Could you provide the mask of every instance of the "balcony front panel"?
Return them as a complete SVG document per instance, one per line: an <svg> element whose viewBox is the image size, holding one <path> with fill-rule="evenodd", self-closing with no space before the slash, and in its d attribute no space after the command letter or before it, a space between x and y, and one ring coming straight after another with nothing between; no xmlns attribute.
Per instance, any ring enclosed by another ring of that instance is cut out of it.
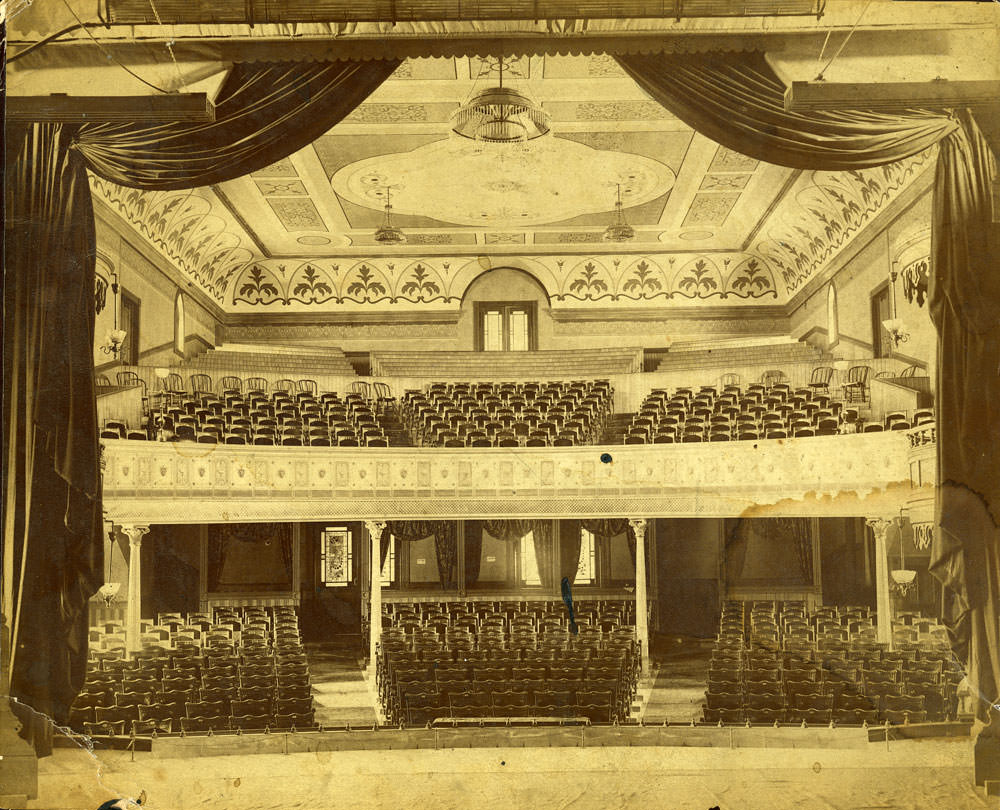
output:
<svg viewBox="0 0 1000 810"><path fill-rule="evenodd" d="M900 432L723 443L499 449L265 447L114 440L104 442L104 505L110 520L161 523L388 518L552 517L578 515L637 516L742 516L864 515L897 513L911 494L907 433Z"/></svg>

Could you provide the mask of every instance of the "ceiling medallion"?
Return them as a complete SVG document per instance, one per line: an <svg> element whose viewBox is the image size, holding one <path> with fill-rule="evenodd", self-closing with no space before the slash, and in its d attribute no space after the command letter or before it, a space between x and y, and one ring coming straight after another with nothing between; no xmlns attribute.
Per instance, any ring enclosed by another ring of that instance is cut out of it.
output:
<svg viewBox="0 0 1000 810"><path fill-rule="evenodd" d="M298 244L318 246L326 245L330 244L332 240L328 237L320 235L304 235L297 238Z"/></svg>

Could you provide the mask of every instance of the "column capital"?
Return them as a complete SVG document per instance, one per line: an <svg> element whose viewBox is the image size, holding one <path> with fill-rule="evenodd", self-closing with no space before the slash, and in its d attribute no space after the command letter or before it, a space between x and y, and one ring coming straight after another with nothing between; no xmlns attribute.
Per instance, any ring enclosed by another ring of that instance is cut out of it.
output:
<svg viewBox="0 0 1000 810"><path fill-rule="evenodd" d="M386 522L382 521L365 521L365 526L370 536L375 540L380 540L383 533L386 528Z"/></svg>
<svg viewBox="0 0 1000 810"><path fill-rule="evenodd" d="M122 525L118 527L129 539L131 545L139 545L144 537L149 531L149 525Z"/></svg>
<svg viewBox="0 0 1000 810"><path fill-rule="evenodd" d="M647 520L644 518L637 518L633 519L631 517L628 521L629 525L638 540L644 538L647 524Z"/></svg>
<svg viewBox="0 0 1000 810"><path fill-rule="evenodd" d="M872 517L865 519L867 526L871 528L876 537L884 539L887 532L894 522L894 518L890 517Z"/></svg>

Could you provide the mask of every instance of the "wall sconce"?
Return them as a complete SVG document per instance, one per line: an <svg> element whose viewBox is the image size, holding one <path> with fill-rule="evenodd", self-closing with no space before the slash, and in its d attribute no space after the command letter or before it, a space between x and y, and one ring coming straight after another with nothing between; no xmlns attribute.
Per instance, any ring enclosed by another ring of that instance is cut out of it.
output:
<svg viewBox="0 0 1000 810"><path fill-rule="evenodd" d="M119 302L119 284L117 272L112 271L110 287L115 297L114 304L114 324L112 329L107 333L104 343L99 348L106 354L112 355L117 359L127 336L127 332L119 328L118 320Z"/></svg>
<svg viewBox="0 0 1000 810"><path fill-rule="evenodd" d="M901 343L907 342L910 336L905 324L902 319L896 318L892 318L881 321L882 325L888 334L893 343L893 348L898 348Z"/></svg>
<svg viewBox="0 0 1000 810"><path fill-rule="evenodd" d="M910 335L903 321L897 317L896 294L896 289L895 285L898 277L898 272L894 262L890 272L891 290L891 317L882 321L881 324L888 334L892 342L894 349L898 348L900 344L908 341Z"/></svg>
<svg viewBox="0 0 1000 810"><path fill-rule="evenodd" d="M127 334L125 330L114 328L107 333L104 344L100 346L101 352L118 357Z"/></svg>

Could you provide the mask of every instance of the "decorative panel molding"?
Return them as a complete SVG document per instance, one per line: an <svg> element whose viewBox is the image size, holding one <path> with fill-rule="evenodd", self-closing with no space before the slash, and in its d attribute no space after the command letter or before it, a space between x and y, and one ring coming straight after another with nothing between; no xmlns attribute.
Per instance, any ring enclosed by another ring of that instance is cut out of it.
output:
<svg viewBox="0 0 1000 810"><path fill-rule="evenodd" d="M104 503L109 518L119 522L201 522L383 517L553 517L574 515L665 516L761 516L897 514L909 495L908 440L904 432L750 442L643 446L450 450L411 448L294 448L117 441L104 442ZM600 460L605 452L613 458L609 464Z"/></svg>

